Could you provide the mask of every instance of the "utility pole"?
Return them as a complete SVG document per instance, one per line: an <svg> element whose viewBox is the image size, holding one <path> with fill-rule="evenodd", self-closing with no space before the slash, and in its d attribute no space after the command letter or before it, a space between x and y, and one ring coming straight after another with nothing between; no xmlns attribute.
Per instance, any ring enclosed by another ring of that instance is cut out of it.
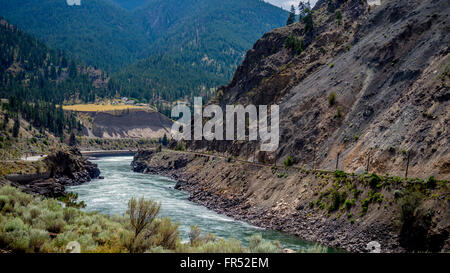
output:
<svg viewBox="0 0 450 273"><path fill-rule="evenodd" d="M246 158L248 158L249 154L249 148L248 141L246 147L247 145L247 149ZM245 160L248 161L249 161L249 159Z"/></svg>
<svg viewBox="0 0 450 273"><path fill-rule="evenodd" d="M314 147L313 150L313 156L312 169L315 170L316 156L316 145L312 146Z"/></svg>
<svg viewBox="0 0 450 273"><path fill-rule="evenodd" d="M408 173L410 158L410 154L411 154L409 150L407 153L407 161L405 174L405 178L408 178Z"/></svg>
<svg viewBox="0 0 450 273"><path fill-rule="evenodd" d="M255 163L255 158L256 148L253 152L253 163Z"/></svg>
<svg viewBox="0 0 450 273"><path fill-rule="evenodd" d="M338 152L337 155L336 166L336 170L338 170L339 162L340 154L342 153Z"/></svg>
<svg viewBox="0 0 450 273"><path fill-rule="evenodd" d="M371 156L371 151L368 152L368 157L366 169L366 173L369 173L370 162Z"/></svg>

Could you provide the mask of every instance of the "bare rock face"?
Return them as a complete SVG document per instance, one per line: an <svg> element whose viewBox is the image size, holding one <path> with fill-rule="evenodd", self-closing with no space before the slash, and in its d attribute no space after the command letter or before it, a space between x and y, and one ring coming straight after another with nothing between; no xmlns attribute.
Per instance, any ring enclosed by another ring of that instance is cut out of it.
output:
<svg viewBox="0 0 450 273"><path fill-rule="evenodd" d="M369 7L365 1L356 0L344 1L318 1L314 9L314 29L306 33L304 23L295 23L287 27L274 30L264 35L247 54L230 84L220 89L213 102L223 106L241 104L267 105L280 104L280 143L275 160L282 162L290 155L298 165L315 166L322 169L333 169L340 153L340 168L348 172L355 172L370 163L370 171L385 174L404 176L409 154L409 176L424 178L432 175L441 179L450 179L449 123L450 93L449 53L450 37L448 33L450 7L445 0L430 1L402 0L381 1L382 5ZM259 142L198 142L187 143L192 149L206 149L248 157L258 153ZM303 51L299 53L285 44L289 36L303 42ZM342 13L342 19L337 19L337 13ZM329 100L331 93L336 99Z"/></svg>
<svg viewBox="0 0 450 273"><path fill-rule="evenodd" d="M93 118L91 130L85 130L85 136L93 136L101 138L111 138L115 139L126 138L162 138L164 134L169 135L172 124L171 120L158 112L153 112L142 110L129 109L131 110L123 111L120 113L97 112L87 113Z"/></svg>

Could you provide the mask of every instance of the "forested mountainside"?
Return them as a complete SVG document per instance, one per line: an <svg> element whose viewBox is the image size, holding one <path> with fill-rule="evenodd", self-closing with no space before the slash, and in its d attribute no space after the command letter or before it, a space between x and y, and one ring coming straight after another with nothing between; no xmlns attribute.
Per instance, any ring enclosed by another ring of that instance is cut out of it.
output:
<svg viewBox="0 0 450 273"><path fill-rule="evenodd" d="M282 162L290 156L296 165L327 169L337 168L350 172L364 172L368 166L371 172L404 176L408 167L410 176L426 177L434 175L443 179L450 179L449 125L449 83L450 79L449 52L450 7L447 1L410 1L400 0L382 1L382 6L368 6L365 1L323 0L317 3L312 14L306 14L305 19L287 27L271 31L263 36L247 54L230 84L219 90L217 96L213 101L224 105L243 104L268 105L276 103L280 105L280 145L276 153L271 154L258 151L260 143L222 142L192 144L210 149L251 157L256 153L261 162Z"/></svg>
<svg viewBox="0 0 450 273"><path fill-rule="evenodd" d="M24 30L39 37L51 47L65 50L71 56L76 57L86 63L108 71L119 73L112 75L112 85L119 87L122 95L140 99L173 100L194 94L210 94L215 88L228 82L246 52L263 33L286 24L287 13L281 9L259 0L231 0L227 1L213 0L150 0L138 2L103 0L94 0L82 2L81 6L68 6L64 1L46 0L38 2L31 0L5 0L0 2L0 14Z"/></svg>
<svg viewBox="0 0 450 273"><path fill-rule="evenodd" d="M131 63L136 60L139 53L149 46L152 34L144 32L143 28L132 15L117 5L105 0L97 0L83 1L80 6L68 6L65 0L44 0L40 1L30 0L2 0L0 4L0 14L13 24L17 25L20 29L36 36L52 48L64 50L73 57L78 58L87 63L107 70L121 67Z"/></svg>
<svg viewBox="0 0 450 273"><path fill-rule="evenodd" d="M109 0L114 3L115 3L121 7L129 10L133 10L145 4L148 0Z"/></svg>
<svg viewBox="0 0 450 273"><path fill-rule="evenodd" d="M62 136L65 129L79 128L73 117L64 114L62 108L57 108L56 104L61 104L67 100L93 100L97 96L107 96L106 76L102 71L80 65L67 56L62 51L50 49L35 38L23 32L3 19L0 19L0 57L1 61L0 70L0 98L7 99L1 102L4 113L3 128L4 130L10 118L19 121L17 113L21 113L22 117L29 121L37 128L47 129L58 136Z"/></svg>
<svg viewBox="0 0 450 273"><path fill-rule="evenodd" d="M148 49L146 53L149 57L125 69L113 76L113 80L119 80L126 89L123 93L147 99L156 96L171 101L188 96L201 95L207 97L213 93L215 88L228 82L231 78L237 66L242 60L245 53L265 31L284 25L286 18L285 12L258 0L236 1L205 0L197 1L173 0L169 1L153 0L135 11L136 17L142 19L146 28L158 37Z"/></svg>

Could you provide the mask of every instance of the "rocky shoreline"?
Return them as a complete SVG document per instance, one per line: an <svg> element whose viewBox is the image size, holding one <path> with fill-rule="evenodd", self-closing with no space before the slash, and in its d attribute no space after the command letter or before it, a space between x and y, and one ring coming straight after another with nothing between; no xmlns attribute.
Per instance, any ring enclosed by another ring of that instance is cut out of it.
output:
<svg viewBox="0 0 450 273"><path fill-rule="evenodd" d="M319 243L331 247L343 249L352 252L369 252L368 243L375 241L381 245L382 252L407 252L404 241L405 237L393 223L392 213L383 212L380 207L364 217L353 222L343 216L329 215L309 206L310 202L306 190L303 195L306 200L293 204L288 201L269 203L263 200L273 198L265 195L258 201L252 188L253 186L248 184L245 177L251 177L256 174L260 176L258 183L264 183L264 179L261 174L265 172L257 167L251 167L248 173L242 173L240 167L232 167L228 170L225 164L232 164L222 160L195 155L170 153L170 154L158 153L151 151L139 151L132 162L132 169L137 172L166 176L178 181L175 188L190 193L189 200L237 220L241 220L263 228L285 232L299 237L304 240ZM442 229L436 227L434 235L427 235L442 241L439 246L428 246L431 251L441 251L448 248L448 216ZM226 185L220 190L213 184L216 178ZM242 184L236 195L232 192L233 184ZM282 196L277 196L276 190L272 190L272 195L281 200ZM286 171L291 177L297 174ZM208 165L213 167L208 170ZM310 178L305 176L305 180Z"/></svg>
<svg viewBox="0 0 450 273"><path fill-rule="evenodd" d="M72 149L65 151L59 151L46 157L43 161L45 167L44 171L38 173L24 174L14 174L7 176L0 181L0 184L9 184L18 188L19 188L26 193L40 195L53 198L64 196L66 194L65 187L83 184L99 177L100 171L97 165L85 159L77 149Z"/></svg>

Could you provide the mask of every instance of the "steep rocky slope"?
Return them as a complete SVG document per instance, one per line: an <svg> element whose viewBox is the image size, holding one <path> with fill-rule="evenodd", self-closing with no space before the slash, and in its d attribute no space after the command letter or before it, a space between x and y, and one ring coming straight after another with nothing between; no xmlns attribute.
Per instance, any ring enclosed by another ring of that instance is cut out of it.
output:
<svg viewBox="0 0 450 273"><path fill-rule="evenodd" d="M247 221L257 226L282 231L299 236L303 239L356 252L366 252L368 244L373 241L379 243L382 252L448 251L450 247L449 193L446 181L426 180L407 180L395 177L383 177L375 175L355 175L342 172L313 171L291 167L268 166L205 154L195 154L187 152L150 151L138 151L132 163L133 171L168 176L178 180L176 188L190 193L190 200L239 220Z"/></svg>
<svg viewBox="0 0 450 273"><path fill-rule="evenodd" d="M193 148L203 148L250 157L255 153L259 154L258 158L267 162L275 160L282 163L290 154L294 159L295 164L334 170L338 152L340 156L339 168L351 172L362 172L370 159L370 170L381 174L404 175L409 152L409 176L426 177L432 175L444 179L450 179L449 127L449 103L450 95L448 87L450 81L449 54L449 19L450 9L448 1L410 1L400 0L382 1L382 5L369 7L365 1L321 0L314 9L314 29L306 33L304 23L296 23L288 27L274 30L264 35L247 54L230 84L220 89L214 102L222 105L241 104L280 104L280 146L275 154L259 153L259 144L240 142L190 143ZM289 36L304 42L301 54L285 45Z"/></svg>

